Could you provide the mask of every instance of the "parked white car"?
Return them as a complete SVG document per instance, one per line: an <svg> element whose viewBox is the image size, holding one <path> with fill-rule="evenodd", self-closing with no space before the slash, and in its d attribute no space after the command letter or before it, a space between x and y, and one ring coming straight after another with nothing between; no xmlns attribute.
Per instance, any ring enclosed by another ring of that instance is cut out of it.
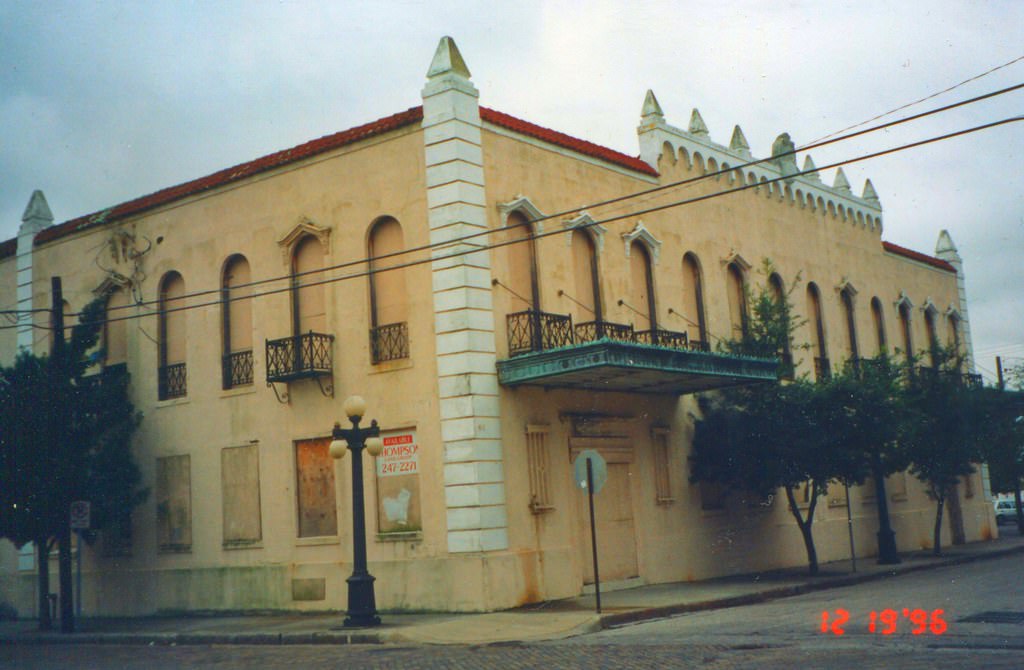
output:
<svg viewBox="0 0 1024 670"><path fill-rule="evenodd" d="M1016 519L1016 509L1014 501L1010 500L994 500L997 525L1005 523L1014 523Z"/></svg>

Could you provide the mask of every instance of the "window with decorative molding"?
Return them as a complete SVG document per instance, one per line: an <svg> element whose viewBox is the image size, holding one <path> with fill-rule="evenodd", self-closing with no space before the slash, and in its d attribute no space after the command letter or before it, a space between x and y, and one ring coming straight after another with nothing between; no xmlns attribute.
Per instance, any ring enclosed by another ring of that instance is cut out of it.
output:
<svg viewBox="0 0 1024 670"><path fill-rule="evenodd" d="M669 464L669 430L665 428L653 428L652 434L654 457L654 466L655 470L654 477L656 492L656 503L661 504L673 503L675 499L672 492Z"/></svg>
<svg viewBox="0 0 1024 670"><path fill-rule="evenodd" d="M528 424L526 428L527 458L527 464L529 476L530 509L535 515L554 509L551 493L549 472L550 464L547 442L549 427L545 425Z"/></svg>

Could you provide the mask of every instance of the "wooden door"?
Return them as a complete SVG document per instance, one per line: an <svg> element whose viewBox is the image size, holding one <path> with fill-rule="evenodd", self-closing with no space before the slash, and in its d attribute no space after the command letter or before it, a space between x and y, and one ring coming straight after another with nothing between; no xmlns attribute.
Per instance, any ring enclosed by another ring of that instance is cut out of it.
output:
<svg viewBox="0 0 1024 670"><path fill-rule="evenodd" d="M608 461L608 480L600 492L594 496L595 520L597 530L598 568L602 582L626 579L638 576L636 541L631 492L631 463ZM581 491L578 496L580 539L578 543L585 584L594 583L590 521L587 495Z"/></svg>

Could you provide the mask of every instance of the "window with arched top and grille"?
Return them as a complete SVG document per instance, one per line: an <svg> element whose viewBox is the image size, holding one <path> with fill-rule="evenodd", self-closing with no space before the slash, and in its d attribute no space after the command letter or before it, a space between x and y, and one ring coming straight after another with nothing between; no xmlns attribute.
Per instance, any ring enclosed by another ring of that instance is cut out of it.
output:
<svg viewBox="0 0 1024 670"><path fill-rule="evenodd" d="M728 264L726 273L728 302L730 314L731 333L732 339L746 339L748 326L748 309L745 284L745 274L739 263L733 261Z"/></svg>
<svg viewBox="0 0 1024 670"><path fill-rule="evenodd" d="M871 306L872 315L875 331L877 350L878 354L883 354L887 353L887 338L885 329L884 312L881 301L878 297L872 297Z"/></svg>
<svg viewBox="0 0 1024 670"><path fill-rule="evenodd" d="M814 362L815 374L816 379L820 381L829 378L831 373L825 330L824 318L821 301L820 290L814 282L809 282L807 289L808 312L813 333Z"/></svg>
<svg viewBox="0 0 1024 670"><path fill-rule="evenodd" d="M184 309L185 281L177 271L169 271L163 277L159 285L158 316L158 399L163 400L184 397L187 393L187 378L186 355L187 346L186 315Z"/></svg>
<svg viewBox="0 0 1024 670"><path fill-rule="evenodd" d="M368 279L370 310L370 351L373 364L409 357L408 318L408 295L404 268L387 269L404 261L401 257L390 257L404 249L403 231L398 221L387 216L372 224L367 239L367 253L370 273Z"/></svg>
<svg viewBox="0 0 1024 670"><path fill-rule="evenodd" d="M241 386L253 385L252 300L248 298L251 294L251 271L247 260L242 254L235 254L228 258L224 265L221 282L222 346L222 388L226 390Z"/></svg>
<svg viewBox="0 0 1024 670"><path fill-rule="evenodd" d="M683 262L683 301L684 317L687 322L687 331L691 345L695 348L706 350L710 350L706 322L706 318L704 306L703 283L702 271L698 257L693 252L689 252L684 255Z"/></svg>

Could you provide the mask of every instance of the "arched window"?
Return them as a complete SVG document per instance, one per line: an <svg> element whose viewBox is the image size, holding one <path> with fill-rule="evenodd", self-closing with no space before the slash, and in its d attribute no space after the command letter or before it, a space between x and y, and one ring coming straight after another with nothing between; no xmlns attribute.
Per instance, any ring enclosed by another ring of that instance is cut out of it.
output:
<svg viewBox="0 0 1024 670"><path fill-rule="evenodd" d="M160 400L182 397L187 394L186 345L186 313L181 309L184 305L185 283L181 275L175 271L165 273L160 283L158 322L158 356L159 360L158 377L158 396Z"/></svg>
<svg viewBox="0 0 1024 670"><path fill-rule="evenodd" d="M859 349L857 339L856 325L854 307L854 297L853 290L848 286L843 288L840 294L840 298L843 308L846 325L849 358L856 362L859 357Z"/></svg>
<svg viewBox="0 0 1024 670"><path fill-rule="evenodd" d="M928 346L929 359L932 367L937 367L939 363L939 342L936 327L936 310L930 305L924 310L924 316Z"/></svg>
<svg viewBox="0 0 1024 670"><path fill-rule="evenodd" d="M403 262L401 257L387 257L404 249L403 233L399 222L392 218L382 218L371 226L367 242L370 273L368 279L370 307L370 339L371 359L374 364L409 357L409 343L407 327L408 315L408 293L406 285L404 268L380 270Z"/></svg>
<svg viewBox="0 0 1024 670"><path fill-rule="evenodd" d="M909 303L905 301L899 304L899 315L903 340L904 354L908 362L914 357L913 349L913 344L911 318L911 307Z"/></svg>
<svg viewBox="0 0 1024 670"><path fill-rule="evenodd" d="M71 334L74 323L75 315L68 301L64 300L62 304L63 330L63 339L65 343L70 342ZM56 337L56 322L51 315L50 346L51 353L53 351Z"/></svg>
<svg viewBox="0 0 1024 670"><path fill-rule="evenodd" d="M649 332L654 333L658 329L651 262L650 256L647 249L641 242L633 241L630 248L630 295L629 304L639 317L646 319Z"/></svg>
<svg viewBox="0 0 1024 670"><path fill-rule="evenodd" d="M748 321L748 311L746 295L744 271L738 262L732 261L727 267L727 290L730 313L730 321L732 328L732 338L737 339L745 339L747 335Z"/></svg>
<svg viewBox="0 0 1024 670"><path fill-rule="evenodd" d="M224 265L221 283L222 336L222 389L253 384L252 323L252 300L247 298L251 293L251 287L245 286L251 282L251 273L247 259L239 253L228 258Z"/></svg>
<svg viewBox="0 0 1024 670"><path fill-rule="evenodd" d="M104 327L103 340L103 347L105 351L104 367L109 367L126 364L127 360L127 331L125 317L129 316L127 308L129 304L128 292L124 287L117 287L108 295L106 306L106 312L107 320Z"/></svg>
<svg viewBox="0 0 1024 670"><path fill-rule="evenodd" d="M709 349L709 344L704 306L703 285L702 273L699 260L694 253L689 252L683 257L684 316L688 323L687 330L691 346L705 350Z"/></svg>
<svg viewBox="0 0 1024 670"><path fill-rule="evenodd" d="M813 338L815 357L814 362L816 379L823 380L830 376L830 362L828 356L827 344L825 336L825 329L819 288L814 282L810 282L807 289L808 311L813 332Z"/></svg>
<svg viewBox="0 0 1024 670"><path fill-rule="evenodd" d="M510 312L540 309L539 289L534 241L531 236L532 230L530 223L520 212L514 212L508 216L507 224L508 228L501 237L504 241L513 242L504 246L506 266L505 276L501 278L501 282L509 292L511 297Z"/></svg>
<svg viewBox="0 0 1024 670"><path fill-rule="evenodd" d="M877 350L879 354L883 354L887 352L887 339L885 330L884 315L882 304L878 297L873 297L871 303L871 307L876 336Z"/></svg>
<svg viewBox="0 0 1024 670"><path fill-rule="evenodd" d="M782 360L783 370L783 378L792 379L794 372L794 367L789 334L787 332L782 344L782 350L778 352ZM773 298L777 305L781 306L785 306L787 298L783 281L780 275L773 272L768 279L768 283Z"/></svg>
<svg viewBox="0 0 1024 670"><path fill-rule="evenodd" d="M960 317L955 313L948 314L948 345L951 350L951 354L955 357L959 366L962 354L960 340Z"/></svg>
<svg viewBox="0 0 1024 670"><path fill-rule="evenodd" d="M576 323L603 320L603 311L601 299L598 259L593 238L587 230L577 230L572 233L571 246L574 280L574 304L571 312Z"/></svg>
<svg viewBox="0 0 1024 670"><path fill-rule="evenodd" d="M297 242L292 257L292 287L293 335L299 335L309 333L324 333L326 328L325 292L323 284L318 284L323 278L322 274L314 272L324 267L324 251L321 243L314 235L306 235Z"/></svg>

